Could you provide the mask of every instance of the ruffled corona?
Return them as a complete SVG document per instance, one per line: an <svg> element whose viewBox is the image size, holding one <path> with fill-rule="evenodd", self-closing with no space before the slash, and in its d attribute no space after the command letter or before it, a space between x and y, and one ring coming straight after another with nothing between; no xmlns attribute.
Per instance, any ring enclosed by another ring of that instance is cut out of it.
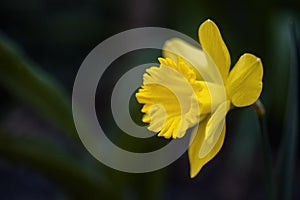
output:
<svg viewBox="0 0 300 200"><path fill-rule="evenodd" d="M162 136L169 139L170 137L177 138L183 137L187 129L192 127L198 123L200 119L200 113L209 112L210 104L209 98L203 101L199 101L200 97L204 97L207 89L206 84L202 81L197 81L195 71L187 65L185 61L181 58L178 58L176 62L169 58L159 58L160 66L147 69L143 77L143 85L136 95L138 102L144 105L141 111L145 114L143 118L143 122L150 123L148 129L154 132L159 132L158 136Z"/></svg>

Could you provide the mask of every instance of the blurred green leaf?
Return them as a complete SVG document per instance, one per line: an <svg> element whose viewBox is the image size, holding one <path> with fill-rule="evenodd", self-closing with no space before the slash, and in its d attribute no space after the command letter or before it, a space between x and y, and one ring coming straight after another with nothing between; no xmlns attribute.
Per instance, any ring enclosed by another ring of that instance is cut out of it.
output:
<svg viewBox="0 0 300 200"><path fill-rule="evenodd" d="M274 198L274 182L272 164L272 156L270 143L269 134L266 121L266 114L264 106L260 100L259 98L252 106L252 107L256 112L257 115L260 128L261 148L262 155L263 157L264 177L266 193L266 199L273 200Z"/></svg>
<svg viewBox="0 0 300 200"><path fill-rule="evenodd" d="M0 156L15 162L21 163L30 168L43 174L51 180L56 182L74 199L95 199L106 198L115 199L114 193L107 189L112 187L99 170L97 174L86 165L84 163L78 154L71 153L51 139L44 136L43 137L31 134L28 136L24 135L18 136L6 131L0 130Z"/></svg>
<svg viewBox="0 0 300 200"><path fill-rule="evenodd" d="M62 128L73 137L77 139L77 136L73 121L70 102L66 95L66 93L60 85L39 68L34 66L31 62L26 59L18 47L13 42L6 38L0 33L0 84L6 88L9 93L15 96L19 100L28 104L39 113L51 120Z"/></svg>
<svg viewBox="0 0 300 200"><path fill-rule="evenodd" d="M291 46L291 62L289 78L289 87L287 99L286 115L285 120L285 131L282 139L280 148L278 164L276 169L277 187L277 199L283 199L288 200L292 199L293 182L295 163L295 157L297 145L298 113L298 66L299 62L298 53L298 43L296 35L296 28L293 22L290 27Z"/></svg>

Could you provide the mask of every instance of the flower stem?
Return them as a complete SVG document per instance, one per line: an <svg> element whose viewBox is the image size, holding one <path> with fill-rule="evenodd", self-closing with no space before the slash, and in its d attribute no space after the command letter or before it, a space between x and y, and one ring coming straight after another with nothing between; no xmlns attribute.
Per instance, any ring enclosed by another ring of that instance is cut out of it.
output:
<svg viewBox="0 0 300 200"><path fill-rule="evenodd" d="M273 188L274 188L273 183L272 161L271 150L268 133L267 129L265 113L265 109L263 105L259 99L252 105L252 107L256 112L258 117L261 135L261 142L263 155L264 167L264 176L265 186L267 193L267 197L266 199L272 200L274 199L274 195Z"/></svg>

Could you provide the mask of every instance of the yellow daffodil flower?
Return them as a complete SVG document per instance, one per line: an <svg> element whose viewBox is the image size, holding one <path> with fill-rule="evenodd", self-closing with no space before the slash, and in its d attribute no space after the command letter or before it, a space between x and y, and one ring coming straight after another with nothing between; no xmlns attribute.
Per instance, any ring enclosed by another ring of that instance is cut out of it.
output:
<svg viewBox="0 0 300 200"><path fill-rule="evenodd" d="M196 47L178 38L171 39L164 44L163 51L163 58L159 58L160 66L147 69L143 77L143 84L136 94L136 97L139 103L144 104L141 111L145 114L142 120L146 123L151 123L148 127L149 131L158 132L158 136L162 136L166 138L180 138L184 136L188 129L192 129L192 133L190 145L188 151L190 166L190 175L192 178L196 176L204 165L212 159L220 150L223 144L225 133L225 117L230 108L248 106L254 103L259 97L262 90L262 82L263 70L261 60L252 54L246 53L240 57L234 67L230 70L231 61L229 52L215 23L210 20L206 20L200 27L198 32L201 48Z"/></svg>

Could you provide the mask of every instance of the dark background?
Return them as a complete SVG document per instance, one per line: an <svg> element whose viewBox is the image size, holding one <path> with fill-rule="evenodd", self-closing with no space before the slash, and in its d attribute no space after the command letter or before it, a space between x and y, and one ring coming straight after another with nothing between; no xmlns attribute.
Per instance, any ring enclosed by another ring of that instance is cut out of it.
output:
<svg viewBox="0 0 300 200"><path fill-rule="evenodd" d="M137 27L152 26L170 28L184 33L197 40L198 27L203 21L209 18L216 22L229 49L233 64L245 52L253 53L262 59L264 67L264 88L261 98L266 107L267 119L274 162L274 167L285 124L285 114L290 62L290 46L289 25L291 21L295 21L299 31L299 16L300 6L299 1L263 1L259 0L245 1L229 0L225 1L167 0L162 1L154 0L103 1L89 0L85 1L31 0L26 1L10 0L0 0L0 31L3 35L16 43L27 58L38 68L54 79L56 83L62 85L70 105L72 89L76 74L83 60L94 47L107 38L122 31ZM112 197L119 199L264 199L263 168L258 122L254 111L250 108L240 109L230 112L227 117L227 129L225 143L219 154L207 164L196 178L189 179L189 167L187 154L169 166L161 170L145 174L129 174L116 171L97 163L82 147L71 140L57 125L46 118L41 113L22 101L4 85L0 85L0 128L14 135L15 140L34 137L49 138L63 150L69 152L82 163L93 163L97 169L88 173L93 177L100 177L99 188L105 190L96 195L99 199ZM55 174L41 168L46 166L38 166L23 156L10 158L9 153L0 153L0 199L73 199L85 197L92 200L89 186L84 187L84 181L73 187L73 173L57 170ZM299 154L297 150L296 172L294 178L293 199L300 199L299 187L300 183L299 164ZM106 108L107 99L98 101L97 111L108 116L110 111ZM109 122L106 128L114 134L120 133L114 127L113 122ZM130 139L121 137L117 142L126 146ZM98 99L109 93L109 86L107 91L98 91ZM144 60L148 61L160 52L151 52L151 57ZM46 153L55 154L45 145ZM156 139L149 145L155 145ZM147 58L147 51L142 56Z"/></svg>

